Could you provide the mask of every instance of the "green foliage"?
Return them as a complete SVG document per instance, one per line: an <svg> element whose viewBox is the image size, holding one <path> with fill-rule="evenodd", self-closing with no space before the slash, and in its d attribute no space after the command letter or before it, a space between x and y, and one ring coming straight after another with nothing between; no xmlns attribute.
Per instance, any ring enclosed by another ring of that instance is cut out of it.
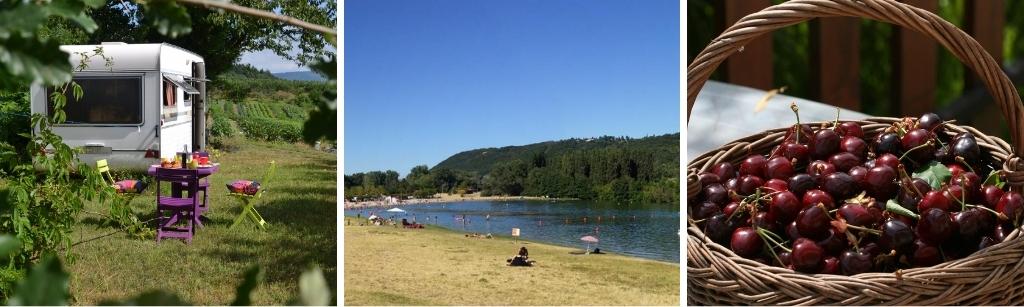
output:
<svg viewBox="0 0 1024 307"><path fill-rule="evenodd" d="M223 73L219 78L233 78L256 79L278 79L272 73L266 70L259 69L250 65L251 64L240 63L232 66Z"/></svg>
<svg viewBox="0 0 1024 307"><path fill-rule="evenodd" d="M322 272L318 266L313 268L305 272L300 276L299 285L300 292L299 301L301 305L312 306L323 306L330 305L333 294L327 283Z"/></svg>
<svg viewBox="0 0 1024 307"><path fill-rule="evenodd" d="M216 137L229 137L234 136L236 132L232 124L230 119L225 116L227 115L217 114L212 114L212 124L210 128L210 132L211 136Z"/></svg>
<svg viewBox="0 0 1024 307"><path fill-rule="evenodd" d="M510 161L497 163L489 174L484 177L484 188L492 191L492 194L515 195L520 195L525 188L525 180L528 174L528 165L520 160L514 160Z"/></svg>
<svg viewBox="0 0 1024 307"><path fill-rule="evenodd" d="M262 281L265 275L264 271L259 266L254 266L245 272L243 281L236 290L236 295L235 300L230 304L233 306L247 306L252 304L251 298L251 294Z"/></svg>
<svg viewBox="0 0 1024 307"><path fill-rule="evenodd" d="M952 176L952 174L947 166L937 161L933 161L930 163L923 166L916 172L912 174L913 178L919 178L925 180L934 189L939 189L941 185Z"/></svg>
<svg viewBox="0 0 1024 307"><path fill-rule="evenodd" d="M151 0L145 2L148 15L152 24L161 35L165 35L172 38L189 33L192 30L190 16L184 7L171 0Z"/></svg>
<svg viewBox="0 0 1024 307"><path fill-rule="evenodd" d="M42 305L54 306L65 305L70 297L69 286L69 274L64 271L59 258L50 255L45 257L41 262L30 269L27 275L18 285L13 295L8 300L8 305L20 306L31 305L35 306Z"/></svg>
<svg viewBox="0 0 1024 307"><path fill-rule="evenodd" d="M317 63L311 67L316 72L327 77L329 81L329 88L323 92L315 110L309 112L309 118L303 126L303 140L307 143L311 144L321 139L336 140L337 122L337 111L335 83L337 62L336 57L332 54L328 60Z"/></svg>
<svg viewBox="0 0 1024 307"><path fill-rule="evenodd" d="M301 136L301 129L299 125L293 122L268 118L248 117L243 117L237 121L243 133L248 137L255 139L270 141L275 141L296 142L300 140Z"/></svg>

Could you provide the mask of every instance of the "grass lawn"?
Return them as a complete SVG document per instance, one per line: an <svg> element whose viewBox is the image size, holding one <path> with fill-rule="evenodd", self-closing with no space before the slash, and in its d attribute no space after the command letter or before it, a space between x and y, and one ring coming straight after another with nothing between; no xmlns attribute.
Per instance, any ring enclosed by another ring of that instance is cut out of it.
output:
<svg viewBox="0 0 1024 307"><path fill-rule="evenodd" d="M231 303L245 270L254 265L262 266L265 272L264 281L252 295L254 305L284 305L297 296L299 275L315 264L321 267L330 286L336 292L337 255L336 222L337 210L336 187L336 154L316 151L306 145L236 141L237 151L213 157L214 162L221 163L220 171L211 177L209 220L188 246L182 240L166 239L158 244L153 240L132 239L123 232L78 244L72 248L78 259L67 268L71 273L71 290L75 304L95 305L104 299L129 297L150 289L165 289L176 293L189 303L207 305L225 305ZM262 186L270 190L255 206L269 224L268 231L260 231L245 223L233 230L227 229L241 210L240 204L226 195L225 183L238 179L260 180L270 160L277 160L277 174ZM100 217L84 213L74 232L75 241L84 241L110 233L115 229L100 226ZM132 203L133 210L145 221L155 217L155 189L149 188L144 195L136 198ZM107 213L106 205L90 203L85 210Z"/></svg>
<svg viewBox="0 0 1024 307"><path fill-rule="evenodd" d="M680 266L676 264L610 254L596 255L577 255L578 249L521 241L517 246L511 238L500 237L494 239L468 238L458 232L429 226L425 229L406 229L387 226L345 226L345 233L345 286L344 301L346 305L676 305L680 303ZM532 260L539 261L532 267L508 267L505 260L517 252L520 245L527 246ZM346 219L354 225L358 224L355 219Z"/></svg>

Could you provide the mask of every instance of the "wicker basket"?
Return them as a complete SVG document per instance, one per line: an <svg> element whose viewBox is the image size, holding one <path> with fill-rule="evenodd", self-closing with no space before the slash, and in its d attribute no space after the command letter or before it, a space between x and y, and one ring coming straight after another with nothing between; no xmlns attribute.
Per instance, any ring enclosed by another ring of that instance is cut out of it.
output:
<svg viewBox="0 0 1024 307"><path fill-rule="evenodd" d="M895 273L867 273L851 276L800 273L784 268L766 265L740 257L727 248L711 241L691 221L687 230L687 302L696 305L774 304L787 305L864 305L873 304L896 305L1019 305L1024 303L1024 238L1020 238L1020 229L1015 230L1001 243L964 258L929 267L908 269ZM890 0L792 0L744 17L713 41L688 66L688 115L700 89L721 62L751 40L779 28L819 17L847 16L868 18L910 28L936 40L977 73L999 105L1011 129L1013 146L998 138L985 135L971 127L946 124L946 134L971 131L977 138L979 145L997 161L1002 163L1003 174L1011 189L1019 192L1024 181L1020 160L1015 153L1022 150L1021 136L1024 132L1021 102L1015 87L993 59L976 41L953 25L927 11ZM701 188L695 174L723 161L738 163L750 153L767 153L783 140L786 128L779 128L737 140L696 158L688 166L687 193L694 196ZM874 137L898 118L868 118L860 122L867 137Z"/></svg>

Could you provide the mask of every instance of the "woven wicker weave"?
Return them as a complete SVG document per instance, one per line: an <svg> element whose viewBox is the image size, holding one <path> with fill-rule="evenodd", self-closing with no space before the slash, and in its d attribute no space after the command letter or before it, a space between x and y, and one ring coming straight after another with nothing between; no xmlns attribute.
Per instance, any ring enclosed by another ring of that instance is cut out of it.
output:
<svg viewBox="0 0 1024 307"><path fill-rule="evenodd" d="M971 305L1024 305L1024 238L1020 238L1020 230L1015 230L1001 243L964 258L929 267L908 269L895 273L868 273L851 276L798 273L788 269L766 265L737 256L727 248L711 241L691 222L687 232L687 259L688 303L698 305L771 304L792 305L796 304L861 305L875 304L896 305L939 305L948 304ZM752 39L782 27L821 17L844 16L861 17L890 23L916 30L936 40L977 73L999 105L1011 129L1012 146L999 138L988 136L970 127L946 124L946 133L973 132L983 150L1002 163L1004 175L1011 189L1019 191L1024 183L1024 176L1016 153L1022 150L1024 130L1021 102L1016 89L991 56L973 39L950 23L927 11L890 0L792 0L744 17L708 45L688 67L688 115L700 89L720 63ZM695 175L719 162L728 161L737 164L750 153L767 153L782 141L786 128L779 128L737 140L696 158L688 166L687 195L695 195L701 188ZM874 137L898 118L868 118L860 122L867 138Z"/></svg>

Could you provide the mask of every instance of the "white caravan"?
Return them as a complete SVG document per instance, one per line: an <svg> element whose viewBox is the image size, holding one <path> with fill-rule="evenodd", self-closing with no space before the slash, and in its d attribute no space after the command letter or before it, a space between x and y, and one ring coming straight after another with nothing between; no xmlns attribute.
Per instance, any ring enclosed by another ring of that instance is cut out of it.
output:
<svg viewBox="0 0 1024 307"><path fill-rule="evenodd" d="M74 95L67 93L66 122L53 128L54 132L63 137L65 143L73 147L82 147L85 151L79 157L82 162L91 164L100 159L107 159L113 168L128 169L145 169L152 164L159 164L159 158L173 158L177 152L205 150L205 107L206 96L204 59L198 55L170 44L142 44L104 43L100 45L67 45L59 48L69 54L72 66L78 66L84 54L93 55L96 48L101 46L103 55L112 61L109 67L105 58L98 56L89 57L85 70L73 72L73 80L82 87L84 94L81 100L75 100ZM55 88L34 84L31 89L31 112L49 115L52 111L52 104L48 98Z"/></svg>

